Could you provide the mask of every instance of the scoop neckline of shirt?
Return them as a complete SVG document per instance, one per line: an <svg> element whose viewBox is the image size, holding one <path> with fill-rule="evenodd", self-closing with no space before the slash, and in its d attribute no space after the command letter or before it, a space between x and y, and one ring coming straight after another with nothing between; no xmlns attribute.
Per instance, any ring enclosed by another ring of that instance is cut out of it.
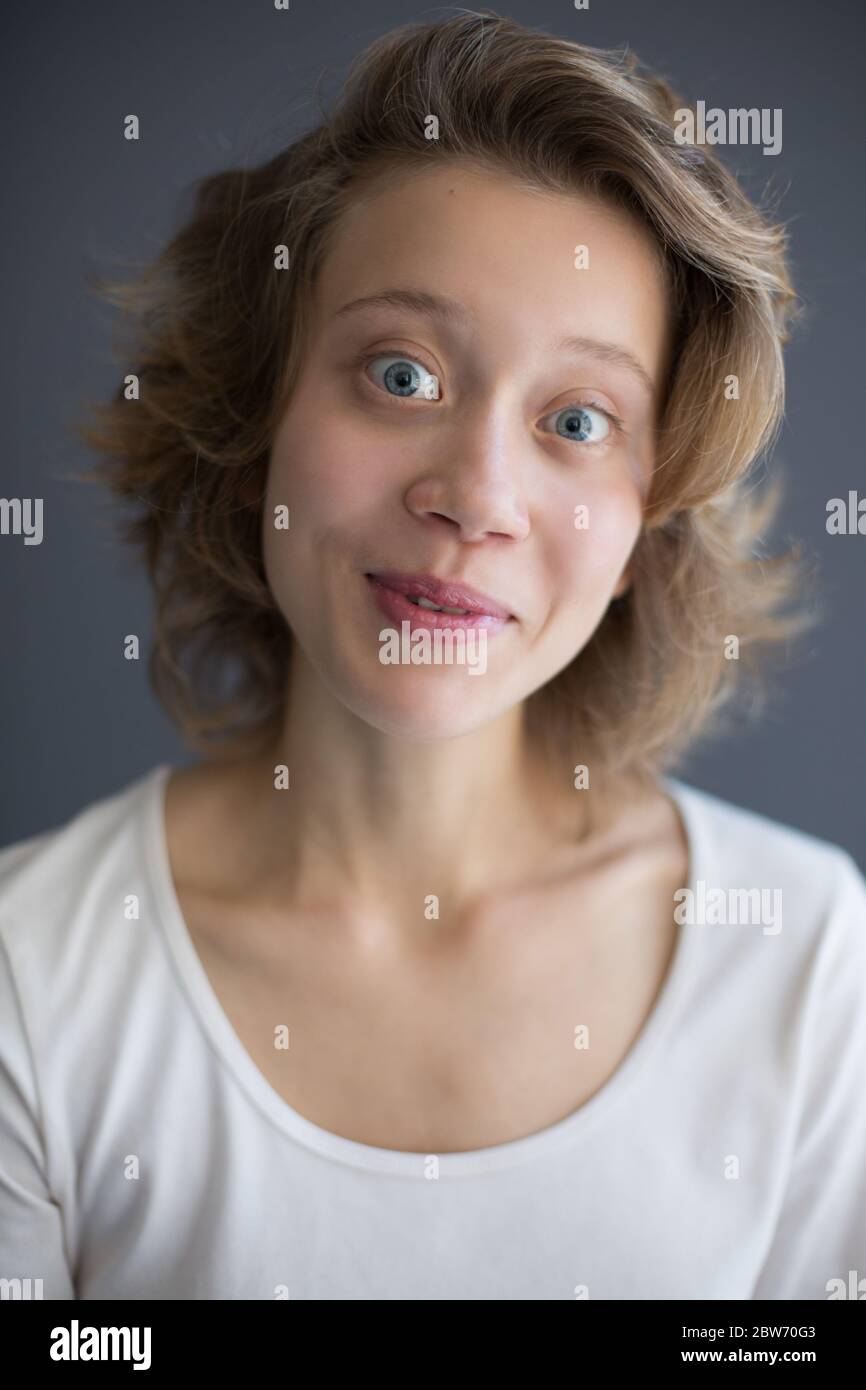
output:
<svg viewBox="0 0 866 1390"><path fill-rule="evenodd" d="M248 1053L224 1010L193 944L174 886L168 850L165 815L165 789L174 765L162 762L147 776L143 803L145 858L158 909L158 918L176 968L199 1022L225 1065L247 1095L278 1129L321 1155L356 1168L421 1178L429 1171L430 1157L436 1157L439 1177L453 1177L509 1168L550 1152L583 1136L617 1103L621 1103L652 1056L674 1012L687 976L698 933L695 924L680 924L671 961L651 1011L622 1061L607 1082L578 1108L559 1121L517 1139L478 1149L430 1154L368 1145L330 1131L305 1118L280 1096ZM658 779L680 815L688 847L687 885L694 893L698 879L704 878L705 828L692 788L675 777L663 776Z"/></svg>

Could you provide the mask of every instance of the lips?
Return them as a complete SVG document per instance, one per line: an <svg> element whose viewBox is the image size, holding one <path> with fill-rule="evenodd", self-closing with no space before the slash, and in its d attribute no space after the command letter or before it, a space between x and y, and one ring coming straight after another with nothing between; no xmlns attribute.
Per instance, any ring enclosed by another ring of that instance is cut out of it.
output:
<svg viewBox="0 0 866 1390"><path fill-rule="evenodd" d="M507 620L513 616L507 609L487 595L460 581L443 581L432 575L374 571L366 576L377 584L410 600L424 599L442 608L457 608L474 617L485 617Z"/></svg>

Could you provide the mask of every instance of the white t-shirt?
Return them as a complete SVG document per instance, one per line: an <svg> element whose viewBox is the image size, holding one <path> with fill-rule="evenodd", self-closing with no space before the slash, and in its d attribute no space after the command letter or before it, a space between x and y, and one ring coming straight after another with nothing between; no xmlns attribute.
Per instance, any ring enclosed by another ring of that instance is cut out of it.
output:
<svg viewBox="0 0 866 1390"><path fill-rule="evenodd" d="M363 1145L310 1123L279 1097L241 1044L210 985L184 924L169 870L163 813L165 763L53 830L0 850L0 1279L41 1280L45 1299L764 1299L852 1297L866 1273L866 882L852 857L840 848L667 777L663 784L680 809L689 838L692 913L682 899L676 953L656 1005L627 1056L606 1085L566 1119L515 1141L470 1152L429 1155Z"/></svg>

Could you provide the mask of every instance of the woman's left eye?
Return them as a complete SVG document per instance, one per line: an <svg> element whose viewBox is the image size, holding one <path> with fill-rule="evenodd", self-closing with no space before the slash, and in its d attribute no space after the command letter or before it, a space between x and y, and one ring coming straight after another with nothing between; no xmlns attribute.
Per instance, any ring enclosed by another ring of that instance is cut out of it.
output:
<svg viewBox="0 0 866 1390"><path fill-rule="evenodd" d="M556 432L562 437L581 443L602 443L620 423L612 414L599 408L582 405L567 406L549 417L556 421Z"/></svg>

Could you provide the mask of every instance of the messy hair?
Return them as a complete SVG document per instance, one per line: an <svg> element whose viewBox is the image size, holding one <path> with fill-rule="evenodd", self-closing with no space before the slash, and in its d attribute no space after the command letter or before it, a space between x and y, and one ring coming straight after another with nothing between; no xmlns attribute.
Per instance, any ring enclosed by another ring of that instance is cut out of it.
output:
<svg viewBox="0 0 866 1390"><path fill-rule="evenodd" d="M803 602L805 572L799 547L769 558L759 540L778 509L777 479L758 491L754 471L777 437L784 407L783 347L797 306L786 265L786 229L749 199L712 150L675 140L675 112L689 109L661 77L643 74L634 54L597 49L537 31L486 10L398 28L375 40L353 63L331 114L264 163L210 174L196 185L192 214L166 247L129 282L99 280L99 288L133 330L123 370L139 377L139 397L131 400L123 383L78 431L100 458L84 476L102 481L136 511L121 524L124 539L142 548L157 600L149 671L154 690L190 746L214 758L270 748L282 722L293 637L267 585L262 553L263 505L270 447L303 363L311 292L342 214L369 180L461 160L518 179L527 189L595 195L641 219L663 264L672 314L672 350L658 418L656 458L627 593L612 604L574 660L524 702L525 727L543 755L586 763L599 777L655 778L709 731L717 734L734 692L747 692L751 711L764 702L768 653L815 620ZM274 268L278 246L289 248L289 269ZM427 139L430 115L438 117L438 139ZM738 638L740 659L731 660L730 638Z"/></svg>

